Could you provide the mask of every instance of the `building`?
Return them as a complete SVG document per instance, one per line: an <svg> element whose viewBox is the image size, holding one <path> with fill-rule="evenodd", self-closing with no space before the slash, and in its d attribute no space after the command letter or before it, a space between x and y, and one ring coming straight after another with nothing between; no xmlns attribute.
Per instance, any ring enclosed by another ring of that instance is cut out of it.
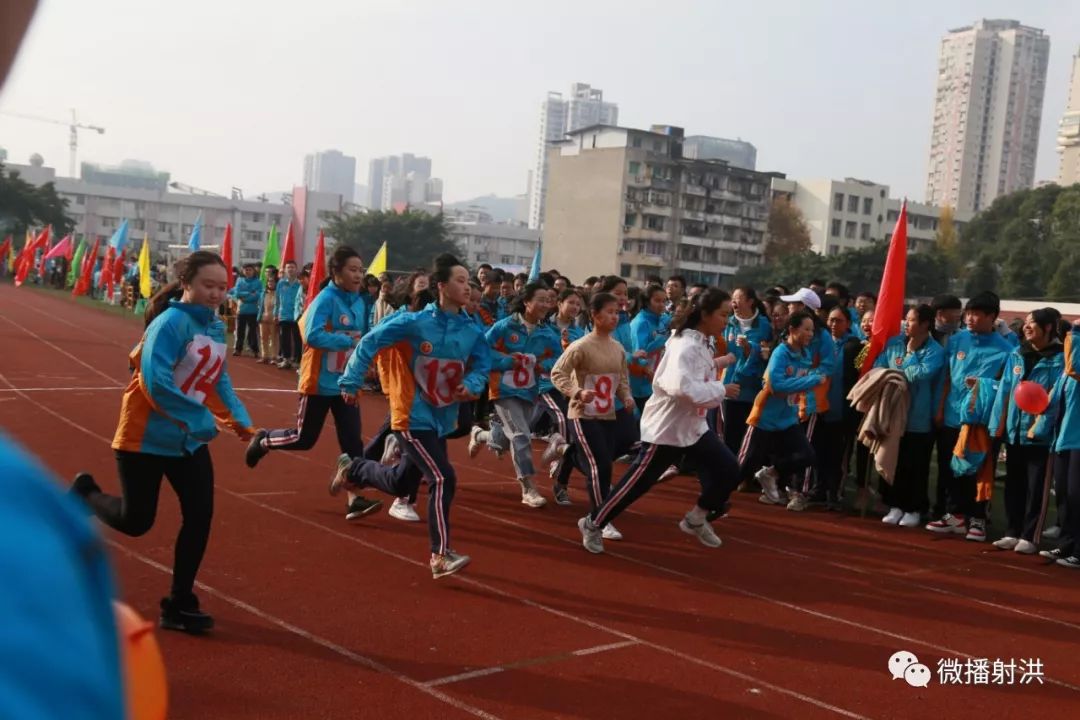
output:
<svg viewBox="0 0 1080 720"><path fill-rule="evenodd" d="M370 199L368 187L362 184L356 183L354 186L354 191L352 201L355 204L362 207L369 207L369 203Z"/></svg>
<svg viewBox="0 0 1080 720"><path fill-rule="evenodd" d="M1068 97L1065 113L1060 121L1057 139L1057 147L1060 157L1058 185L1067 186L1080 182L1080 49L1073 57Z"/></svg>
<svg viewBox="0 0 1080 720"><path fill-rule="evenodd" d="M345 155L337 150L328 150L305 155L303 185L314 192L335 193L342 197L343 202L352 202L355 194L356 158Z"/></svg>
<svg viewBox="0 0 1080 720"><path fill-rule="evenodd" d="M369 207L374 210L388 210L405 204L438 203L442 197L442 181L437 178L432 178L432 164L430 158L406 154L373 159L369 164L368 186L370 195Z"/></svg>
<svg viewBox="0 0 1080 720"><path fill-rule="evenodd" d="M462 253L462 261L474 268L483 263L514 272L528 271L540 240L540 231L522 226L490 222L490 217L481 211L477 212L467 210L447 218L452 240L456 242ZM552 265L545 256L543 266L563 269L563 265ZM571 266L564 270L569 275Z"/></svg>
<svg viewBox="0 0 1080 720"><path fill-rule="evenodd" d="M928 168L926 198L928 204L953 207L960 211L975 212L989 206L996 197L1033 186L1049 51L1049 39L1040 29L1024 26L1014 20L981 20L974 25L949 31L941 43Z"/></svg>
<svg viewBox="0 0 1080 720"><path fill-rule="evenodd" d="M529 228L540 228L544 215L545 196L548 178L548 150L552 143L561 141L569 133L582 128L597 125L617 126L618 120L618 108L616 104L604 101L602 91L584 83L574 83L568 97L564 99L561 93L549 92L541 107L539 136L533 170L529 178Z"/></svg>
<svg viewBox="0 0 1080 720"><path fill-rule="evenodd" d="M686 159L682 152L683 130L676 127L654 126L650 131L599 125L574 131L549 149L549 182L543 234L543 264L577 276L616 274L639 281L650 275L682 274L688 281L717 284L743 267L762 263L772 181L784 175L743 169L718 160Z"/></svg>
<svg viewBox="0 0 1080 720"><path fill-rule="evenodd" d="M801 180L778 178L772 181L773 196L786 196L801 212L810 233L811 249L818 254L835 255L845 251L867 247L874 243L890 239L903 201L889 197L889 186L849 177L842 180L819 179ZM908 201L908 246L912 251L925 250L935 242L941 210L936 206ZM954 210L954 223L958 232L974 215L970 212Z"/></svg>
<svg viewBox="0 0 1080 720"><path fill-rule="evenodd" d="M735 167L752 170L756 170L756 147L750 143L738 139L734 140L708 136L697 135L686 137L683 144L683 154L685 158L705 160L723 160Z"/></svg>
<svg viewBox="0 0 1080 720"><path fill-rule="evenodd" d="M287 204L228 198L216 195L175 192L159 187L151 189L132 186L145 174L145 167L129 179L119 178L117 168L106 174L110 182L101 182L102 175L92 174L95 180L57 176L54 168L44 166L35 154L30 165L7 165L8 170L19 172L21 178L38 186L52 181L59 196L68 201L67 213L75 222L75 235L106 241L125 218L129 221L129 238L140 245L144 236L150 240L152 253L168 263L187 255L186 246L197 218L202 215L202 245L220 247L226 226L233 225L233 265L261 261L270 229L276 223L283 239L289 222L293 222L298 258L308 263L313 259L317 234L343 207L338 193L313 192L303 187L294 188Z"/></svg>

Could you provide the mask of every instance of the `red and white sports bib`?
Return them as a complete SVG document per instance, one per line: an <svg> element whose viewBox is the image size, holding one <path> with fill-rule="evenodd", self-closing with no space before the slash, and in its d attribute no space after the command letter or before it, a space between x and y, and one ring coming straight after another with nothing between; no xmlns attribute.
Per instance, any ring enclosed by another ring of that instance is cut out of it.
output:
<svg viewBox="0 0 1080 720"><path fill-rule="evenodd" d="M214 341L210 336L196 334L187 347L183 357L174 369L174 382L183 394L201 404L215 386L223 371L226 352L226 344Z"/></svg>
<svg viewBox="0 0 1080 720"><path fill-rule="evenodd" d="M536 375L537 363L536 357L530 354L520 355L521 361L519 366L511 370L504 372L502 376L502 383L508 387L519 389L525 389L533 387L537 381Z"/></svg>
<svg viewBox="0 0 1080 720"><path fill-rule="evenodd" d="M454 359L444 359L425 356L421 356L415 361L413 371L423 398L434 407L439 408L446 407L456 402L455 392L464 379L464 365L462 361Z"/></svg>
<svg viewBox="0 0 1080 720"><path fill-rule="evenodd" d="M583 390L592 390L595 394L592 402L583 404L583 413L589 417L595 417L609 414L614 408L614 395L617 385L617 376L613 374L588 374L585 378Z"/></svg>

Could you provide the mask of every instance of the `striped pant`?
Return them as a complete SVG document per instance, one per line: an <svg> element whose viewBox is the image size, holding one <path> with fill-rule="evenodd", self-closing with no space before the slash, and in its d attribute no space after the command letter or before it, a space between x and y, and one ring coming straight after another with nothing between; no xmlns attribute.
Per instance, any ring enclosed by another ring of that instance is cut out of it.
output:
<svg viewBox="0 0 1080 720"><path fill-rule="evenodd" d="M299 398L297 416L297 427L271 430L268 435L262 442L264 448L270 450L308 450L314 446L320 435L328 413L333 415L340 450L352 457L361 457L364 453L359 406L347 404L340 395L309 395L302 394Z"/></svg>
<svg viewBox="0 0 1080 720"><path fill-rule="evenodd" d="M432 553L444 554L451 549L449 520L450 508L456 490L456 473L448 458L446 437L440 437L435 430L394 431L407 459L418 467L429 486L428 519Z"/></svg>

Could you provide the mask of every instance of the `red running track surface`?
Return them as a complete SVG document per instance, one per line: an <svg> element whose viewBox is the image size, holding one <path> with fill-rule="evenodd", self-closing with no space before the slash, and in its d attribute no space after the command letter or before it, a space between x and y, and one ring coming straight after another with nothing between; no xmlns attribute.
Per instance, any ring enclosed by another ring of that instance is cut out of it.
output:
<svg viewBox="0 0 1080 720"><path fill-rule="evenodd" d="M462 439L450 444L460 481L452 513L454 547L474 558L464 573L435 582L427 569L427 525L399 522L382 512L357 524L345 523L343 500L328 497L325 487L338 450L330 427L312 453L271 453L254 472L243 464L243 444L227 433L213 443L217 489L214 529L200 576L200 597L219 625L209 638L159 632L171 686L171 718L620 718L909 717L919 709L950 717L1080 716L1080 574L990 547L848 516L764 507L751 495L736 495L732 515L715 524L725 546L707 550L675 526L695 498L695 480L683 476L656 488L617 522L626 540L608 543L602 557L584 552L575 524L587 505L580 475L572 481L573 506L523 507L510 463L485 452L470 462ZM66 480L79 470L92 471L107 491L117 491L110 444L127 372L127 353L142 331L139 322L74 302L66 295L2 284L0 290L0 424ZM126 601L150 618L167 586L178 513L174 496L164 490L157 526L141 539L106 533ZM295 423L295 376L245 359L230 359L229 371L258 426L272 427ZM940 685L935 672L940 659L1041 659L1045 675L1043 684ZM898 650L912 651L936 675L928 688L915 688L887 673L887 659ZM383 420L387 405L379 398L363 399L363 427L370 432Z"/></svg>

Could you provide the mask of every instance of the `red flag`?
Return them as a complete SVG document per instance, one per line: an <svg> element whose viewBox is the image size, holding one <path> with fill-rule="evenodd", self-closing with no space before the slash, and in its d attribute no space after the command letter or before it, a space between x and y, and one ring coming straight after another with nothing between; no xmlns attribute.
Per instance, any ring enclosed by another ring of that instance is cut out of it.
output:
<svg viewBox="0 0 1080 720"><path fill-rule="evenodd" d="M5 238L2 244L0 244L0 261L6 261L7 255L13 240L12 236L10 235Z"/></svg>
<svg viewBox="0 0 1080 720"><path fill-rule="evenodd" d="M122 249L112 268L113 277L112 278L114 284L122 284L125 266L125 251Z"/></svg>
<svg viewBox="0 0 1080 720"><path fill-rule="evenodd" d="M72 296L80 296L85 294L90 288L94 266L96 263L97 253L99 246L100 238L96 238L93 246L90 252L84 257L81 274L73 289Z"/></svg>
<svg viewBox="0 0 1080 720"><path fill-rule="evenodd" d="M63 238L55 245L45 253L44 258L51 259L63 256L70 260L71 252L72 236L69 234Z"/></svg>
<svg viewBox="0 0 1080 720"><path fill-rule="evenodd" d="M113 275L112 270L115 259L116 249L111 244L107 247L104 260L102 264L97 286L98 290L104 288L106 292L105 297L111 298L113 291Z"/></svg>
<svg viewBox="0 0 1080 720"><path fill-rule="evenodd" d="M33 241L26 244L23 249L16 270L15 285L20 286L26 279L33 267L36 251L39 249L47 248L50 228L47 226ZM40 270L40 274L44 275L44 261L43 259Z"/></svg>
<svg viewBox="0 0 1080 720"><path fill-rule="evenodd" d="M43 280L45 276L48 255L51 226L46 226L35 242L35 250L42 249L42 254L38 270L39 275Z"/></svg>
<svg viewBox="0 0 1080 720"><path fill-rule="evenodd" d="M305 301L305 310L319 292L319 288L326 276L326 265L324 239L324 232L320 230L315 250L313 265L308 285L307 294Z"/></svg>
<svg viewBox="0 0 1080 720"><path fill-rule="evenodd" d="M892 235L876 304L868 352L860 369L860 374L864 376L873 366L875 361L889 339L897 334L902 324L904 314L907 243L907 216L905 199Z"/></svg>
<svg viewBox="0 0 1080 720"><path fill-rule="evenodd" d="M225 263L227 274L227 287L231 289L233 286L233 266L232 235L232 227L230 222L226 227L221 250L221 256Z"/></svg>
<svg viewBox="0 0 1080 720"><path fill-rule="evenodd" d="M286 263L291 260L295 262L295 244L292 220L288 226L280 259L282 269Z"/></svg>

